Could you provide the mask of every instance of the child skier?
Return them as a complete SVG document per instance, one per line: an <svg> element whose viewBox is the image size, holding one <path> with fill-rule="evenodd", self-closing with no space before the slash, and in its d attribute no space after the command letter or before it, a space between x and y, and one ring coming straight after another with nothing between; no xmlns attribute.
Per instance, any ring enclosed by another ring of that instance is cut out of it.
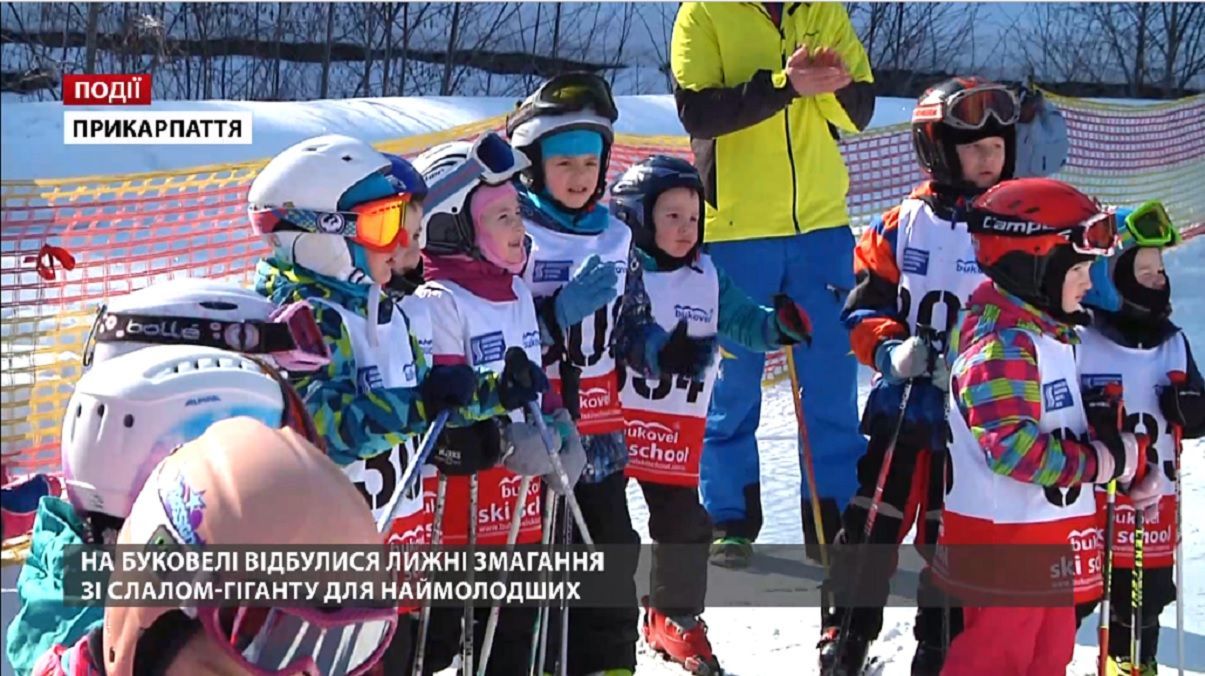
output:
<svg viewBox="0 0 1205 676"><path fill-rule="evenodd" d="M1112 548L1113 576L1105 585L1110 592L1110 623L1108 653L1113 663L1111 673L1156 674L1160 612L1177 597L1173 579L1174 552L1177 539L1177 497L1178 438L1195 438L1205 435L1205 400L1202 379L1183 331L1171 322L1170 284L1163 266L1162 249L1176 245L1180 237L1160 203L1152 201L1132 211L1124 211L1121 254L1095 263L1101 271L1084 303L1093 309L1093 323L1080 331L1082 344L1078 353L1081 382L1087 393L1117 382L1123 389L1125 430L1146 433L1152 441L1146 457L1139 460L1149 464L1144 477L1115 498L1114 540L1104 545ZM1141 604L1138 615L1141 653L1136 660L1131 653L1133 629L1132 590L1136 512L1144 511ZM1095 601L1080 608L1081 619L1095 609ZM1104 506L1104 494L1098 491L1096 500Z"/></svg>
<svg viewBox="0 0 1205 676"><path fill-rule="evenodd" d="M588 463L575 492L594 542L602 544L638 544L627 507L624 470L628 456L618 392L617 357L646 375L677 374L700 377L713 357L714 338L697 339L681 334L671 337L652 320L642 282L640 261L631 248L631 232L598 203L604 193L617 108L605 81L589 73L568 73L547 81L507 117L507 133L513 146L531 160L519 201L532 247L524 276L536 299L549 378L572 412L576 406ZM579 608L569 612L567 671L572 675L605 671L611 675L634 672L637 612L634 586L615 593L632 596L632 608ZM549 625L549 666L555 664L559 646L559 617ZM635 324L630 330L616 331L618 317ZM635 572L635 551L629 564Z"/></svg>
<svg viewBox="0 0 1205 676"><path fill-rule="evenodd" d="M1000 84L973 77L949 79L922 93L912 114L912 134L918 162L930 178L865 230L854 253L857 284L849 296L843 314L855 356L877 373L862 419L862 431L869 436L868 449L858 465L858 492L844 512L840 543L898 545L916 523L918 544L927 560L937 536L945 489L947 427L945 417L948 372L943 354L959 313L973 290L986 279L978 267L965 215L970 200L1003 179L1012 179L1016 157L1015 125L1021 109L1012 91ZM851 550L834 549L828 584L834 591L859 588L859 599L874 599L855 608L837 607L826 610L819 653L822 670L859 674L871 643L879 634L896 559L875 561L874 569L854 564ZM914 628L917 644L911 671L917 676L939 673L944 656L943 610L934 602L930 570L924 568L919 579L919 607ZM869 541L865 534L867 518L879 488L883 492ZM902 424L897 430L905 381L912 382ZM961 613L952 609L950 633L956 633ZM879 484L888 448L893 448L881 488Z"/></svg>
<svg viewBox="0 0 1205 676"><path fill-rule="evenodd" d="M487 133L472 143L462 141L435 146L414 161L436 197L427 203L424 218L425 240L423 266L426 279L414 298L426 304L434 329L432 353L434 364L467 364L501 373L508 349L519 346L536 365L541 359L539 328L530 291L519 276L527 261L527 252L515 181L528 161L494 133ZM514 544L537 544L541 541L540 476L551 471L548 452L537 428L518 410L508 417L479 423L480 433L448 436L447 447L481 460L472 464L439 462L440 471L449 475L442 521L443 545L466 544L470 527L477 545L507 545L510 525L521 503L520 529ZM527 672L536 611L528 608L501 609L486 674L515 674ZM460 610L433 608L424 673L431 674L449 666L461 640ZM575 482L586 461L568 412L560 409L549 424L557 439L575 447L563 462ZM474 655L483 656L481 645L491 608L477 608L474 625ZM466 519L470 490L478 490L478 514ZM518 495L522 475L534 477L523 495ZM493 466L501 456L507 466ZM470 487L469 474L476 474L474 485Z"/></svg>
<svg viewBox="0 0 1205 676"><path fill-rule="evenodd" d="M181 446L156 465L134 501L116 543L134 548L168 544L187 546L309 546L372 545L381 539L362 499L339 470L319 449L291 429L276 429L249 417L218 421L197 438ZM191 603L189 607L134 607L115 605L103 609L103 619L76 643L55 645L33 669L33 676L132 676L136 674L322 674L326 676L362 676L378 662L398 622L396 608L222 607Z"/></svg>
<svg viewBox="0 0 1205 676"><path fill-rule="evenodd" d="M214 422L237 415L254 417L274 427L288 426L318 444L303 406L292 389L265 366L234 353L202 346L166 345L141 349L97 363L80 378L67 405L61 437L61 450L66 498L47 496L39 502L30 551L16 586L22 604L7 634L6 650L9 662L18 673L28 673L40 656L56 644L72 645L103 620L103 608L96 606L66 606L63 597L63 564L69 546L86 544L113 544L134 500L153 467L179 444L195 439Z"/></svg>
<svg viewBox="0 0 1205 676"><path fill-rule="evenodd" d="M627 368L620 371L620 398L623 406L629 455L627 476L639 479L649 509L649 531L654 542L695 547L655 548L651 576L651 599L646 599L642 635L653 649L666 654L695 674L720 674L719 661L713 654L701 616L704 606L712 525L698 495L699 465L710 393L718 372L718 360L711 360L702 378L677 377L649 378ZM805 312L784 294L777 296L774 309L758 306L702 253L703 186L697 170L683 159L658 155L631 166L612 186L610 208L615 216L628 225L644 275L643 280L654 318L666 332L678 330L700 339L728 336L750 350L764 352L810 340L810 322Z"/></svg>
<svg viewBox="0 0 1205 676"><path fill-rule="evenodd" d="M1144 436L1118 430L1118 401L1106 398L1083 400L1077 382L1075 325L1087 321L1080 301L1091 287L1089 267L1096 256L1109 254L1116 240L1115 215L1070 186L1050 179L1018 179L1001 183L974 200L969 218L979 266L989 279L972 293L966 314L952 340L949 450L953 470L933 569L940 585L964 599L964 627L949 649L942 674L1064 674L1075 642L1075 614L1069 600L1084 601L1100 596L1099 553L1092 485L1133 478ZM1066 551L1060 567L1045 560L1034 566L1035 544ZM1012 607L1021 592L1040 591L1051 601L1043 607Z"/></svg>

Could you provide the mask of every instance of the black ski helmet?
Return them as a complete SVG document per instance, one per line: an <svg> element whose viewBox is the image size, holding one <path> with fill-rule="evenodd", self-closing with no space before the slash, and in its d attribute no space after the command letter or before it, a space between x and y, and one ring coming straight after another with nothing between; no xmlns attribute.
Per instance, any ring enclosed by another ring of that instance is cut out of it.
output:
<svg viewBox="0 0 1205 676"><path fill-rule="evenodd" d="M672 268L694 260L703 242L704 222L703 184L696 168L684 159L666 155L655 155L630 166L617 180L611 189L610 210L614 216L629 226L633 234L633 243L647 254L654 256L663 267ZM669 256L656 245L653 209L657 199L664 192L675 187L684 187L695 191L699 200L698 242L686 256L679 258Z"/></svg>
<svg viewBox="0 0 1205 676"><path fill-rule="evenodd" d="M987 137L998 136L1005 141L1005 160L1000 180L1013 179L1016 163L1016 122L1019 117L1020 106L1015 93L1004 85L974 76L952 78L927 89L918 100L911 117L911 134L918 161L922 169L938 184L956 188L970 187L962 177L962 169L955 146L974 142ZM981 118L969 124L957 118L962 111L960 104L964 104L966 112ZM980 97L980 101L966 106L972 97Z"/></svg>

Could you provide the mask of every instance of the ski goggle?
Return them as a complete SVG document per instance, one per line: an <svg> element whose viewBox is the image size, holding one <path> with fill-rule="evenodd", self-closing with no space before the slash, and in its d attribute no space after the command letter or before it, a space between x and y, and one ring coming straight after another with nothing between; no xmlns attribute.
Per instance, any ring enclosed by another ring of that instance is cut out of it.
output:
<svg viewBox="0 0 1205 676"><path fill-rule="evenodd" d="M308 303L296 302L278 308L269 315L268 321L250 320L238 321L111 312L103 304L99 309L92 327L85 341L83 366L91 366L96 344L108 342L133 342L172 345L196 345L228 350L245 354L270 356L280 368L290 371L312 371L330 363L330 353Z"/></svg>
<svg viewBox="0 0 1205 676"><path fill-rule="evenodd" d="M429 186L425 212L426 216L441 212L458 213L467 209L466 200L470 191L479 184L498 185L512 180L522 171L531 165L525 154L519 152L494 132L486 132L474 142L465 158L451 170L433 179Z"/></svg>
<svg viewBox="0 0 1205 676"><path fill-rule="evenodd" d="M1129 236L1138 246L1149 247L1160 247L1173 246L1181 242L1181 235L1175 227L1162 204L1158 201L1148 201L1132 211L1125 219L1125 229Z"/></svg>
<svg viewBox="0 0 1205 676"><path fill-rule="evenodd" d="M918 104L912 115L912 122L941 122L956 129L965 130L978 130L985 126L990 118L994 118L1001 125L1015 124L1020 116L1020 104L1013 91L1002 85L986 85L958 91L943 100Z"/></svg>
<svg viewBox="0 0 1205 676"><path fill-rule="evenodd" d="M1108 256L1112 254L1118 241L1118 232L1116 215L1112 208L1097 214L1084 221L1077 226L1064 230L1075 251L1082 254L1089 255Z"/></svg>
<svg viewBox="0 0 1205 676"><path fill-rule="evenodd" d="M553 112L579 111L590 107L600 116L614 122L618 119L618 111L608 83L600 77L586 73L569 73L554 78L538 89L530 101L531 105L538 110Z"/></svg>
<svg viewBox="0 0 1205 676"><path fill-rule="evenodd" d="M249 217L255 234L264 235L273 232L283 220L311 233L336 235L356 242L368 249L383 253L393 252L398 246L405 246L410 242L405 226L405 212L412 196L408 194L399 194L360 204L347 211L327 212L293 208L277 208L249 209Z"/></svg>
<svg viewBox="0 0 1205 676"><path fill-rule="evenodd" d="M358 676L366 673L381 659L396 629L397 609L393 606L376 609L339 609L328 612L315 608L212 607L194 609L204 631L233 659L254 676L289 676L300 674L331 676Z"/></svg>
<svg viewBox="0 0 1205 676"><path fill-rule="evenodd" d="M1068 227L1055 228L1038 223L994 216L988 214L971 216L968 224L970 232L1012 237L1043 237L1060 236L1066 239L1076 252L1087 255L1107 256L1112 254L1118 242L1118 231L1116 213L1111 208L1097 213L1078 224Z"/></svg>

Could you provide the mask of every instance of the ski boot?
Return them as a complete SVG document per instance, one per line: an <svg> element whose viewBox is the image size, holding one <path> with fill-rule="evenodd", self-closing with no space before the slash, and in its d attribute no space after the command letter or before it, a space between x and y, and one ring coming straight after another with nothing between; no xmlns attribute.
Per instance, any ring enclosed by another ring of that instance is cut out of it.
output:
<svg viewBox="0 0 1205 676"><path fill-rule="evenodd" d="M688 616L668 617L656 609L650 607L647 595L642 601L645 611L641 629L642 636L651 649L681 665L690 673L700 676L719 676L723 673L706 635L707 629L706 625L700 618Z"/></svg>
<svg viewBox="0 0 1205 676"><path fill-rule="evenodd" d="M911 676L939 676L946 656L942 646L928 643L923 641L918 643L911 665Z"/></svg>
<svg viewBox="0 0 1205 676"><path fill-rule="evenodd" d="M1157 666L1157 662L1153 660L1145 664L1138 665L1138 669L1134 669L1134 665L1130 661L1128 657L1122 657L1110 656L1108 659L1106 672L1107 676L1156 676L1158 672Z"/></svg>
<svg viewBox="0 0 1205 676"><path fill-rule="evenodd" d="M839 626L830 626L825 628L821 638L817 645L819 652L819 664L821 676L858 676L863 672L869 651L869 641L855 633L851 633L842 644L839 640ZM837 653L839 645L841 649L841 654Z"/></svg>
<svg viewBox="0 0 1205 676"><path fill-rule="evenodd" d="M722 567L735 569L746 568L750 565L753 553L752 542L746 538L733 536L727 536L714 541L710 548L710 564Z"/></svg>

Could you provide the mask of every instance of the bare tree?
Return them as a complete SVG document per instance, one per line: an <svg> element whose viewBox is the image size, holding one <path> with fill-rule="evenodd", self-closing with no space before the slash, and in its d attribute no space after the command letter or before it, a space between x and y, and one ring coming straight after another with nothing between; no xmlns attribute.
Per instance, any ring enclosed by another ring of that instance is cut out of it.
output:
<svg viewBox="0 0 1205 676"><path fill-rule="evenodd" d="M85 57L84 72L88 74L95 73L97 45L97 36L100 13L103 8L102 3L89 3L88 8L87 19L85 31ZM70 24L68 16L64 30Z"/></svg>
<svg viewBox="0 0 1205 676"><path fill-rule="evenodd" d="M328 96L331 62L332 39L334 28L335 3L329 3L325 5L326 13L326 21L325 44L323 55L319 98L326 99Z"/></svg>
<svg viewBox="0 0 1205 676"><path fill-rule="evenodd" d="M446 96L452 93L453 56L456 48L461 16L461 3L453 3L451 19L441 81L440 94Z"/></svg>
<svg viewBox="0 0 1205 676"><path fill-rule="evenodd" d="M1154 40L1155 48L1163 58L1161 83L1163 96L1170 99L1176 90L1184 89L1205 70L1205 6L1201 3L1187 3L1166 2L1157 4L1155 9L1158 19L1159 39Z"/></svg>

